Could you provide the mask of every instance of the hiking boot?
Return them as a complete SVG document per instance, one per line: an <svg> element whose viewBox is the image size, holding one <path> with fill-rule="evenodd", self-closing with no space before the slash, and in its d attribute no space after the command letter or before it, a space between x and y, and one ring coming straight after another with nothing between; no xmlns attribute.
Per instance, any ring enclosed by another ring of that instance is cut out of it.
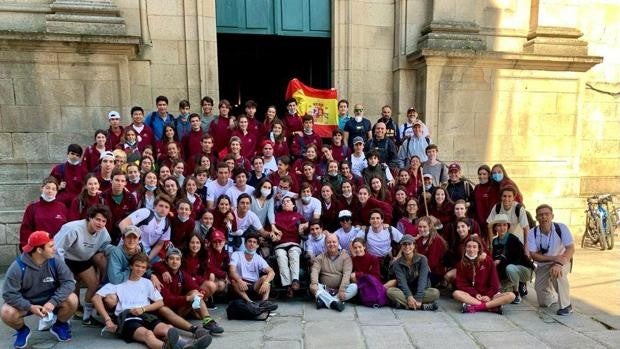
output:
<svg viewBox="0 0 620 349"><path fill-rule="evenodd" d="M430 303L425 303L421 306L420 310L427 311L434 311L438 310L438 306L437 302L434 301Z"/></svg>
<svg viewBox="0 0 620 349"><path fill-rule="evenodd" d="M179 333L177 329L173 327L171 327L168 331L165 339L162 346L162 349L178 349Z"/></svg>
<svg viewBox="0 0 620 349"><path fill-rule="evenodd" d="M210 345L212 341L212 337L211 336L207 334L206 336L203 336L184 346L183 349L202 349L206 348Z"/></svg>
<svg viewBox="0 0 620 349"><path fill-rule="evenodd" d="M63 322L57 321L50 329L50 333L60 342L70 341L72 338L70 325L66 322Z"/></svg>
<svg viewBox="0 0 620 349"><path fill-rule="evenodd" d="M556 312L556 314L562 316L566 316L573 312L572 305L569 305L565 307L560 309Z"/></svg>
<svg viewBox="0 0 620 349"><path fill-rule="evenodd" d="M204 323L203 324L203 328L208 331L212 335L219 334L223 334L224 330L214 319L210 319Z"/></svg>
<svg viewBox="0 0 620 349"><path fill-rule="evenodd" d="M316 301L316 309L326 309L327 307L327 305L319 298L317 298Z"/></svg>
<svg viewBox="0 0 620 349"><path fill-rule="evenodd" d="M522 298L521 297L520 292L514 292L515 296L515 298L512 302L512 304L520 304L522 302Z"/></svg>
<svg viewBox="0 0 620 349"><path fill-rule="evenodd" d="M20 349L25 348L28 346L28 341L31 335L31 331L28 327L24 325L21 329L16 331L16 335L15 333L16 338L14 342L14 348Z"/></svg>
<svg viewBox="0 0 620 349"><path fill-rule="evenodd" d="M336 310L340 312L342 312L345 308L345 303L341 301L332 301L330 305L330 309Z"/></svg>
<svg viewBox="0 0 620 349"><path fill-rule="evenodd" d="M500 305L500 306L488 309L488 312L497 313L495 314L503 315L503 306Z"/></svg>
<svg viewBox="0 0 620 349"><path fill-rule="evenodd" d="M522 298L523 297L527 296L528 293L527 284L522 282L519 282L518 289L519 294Z"/></svg>

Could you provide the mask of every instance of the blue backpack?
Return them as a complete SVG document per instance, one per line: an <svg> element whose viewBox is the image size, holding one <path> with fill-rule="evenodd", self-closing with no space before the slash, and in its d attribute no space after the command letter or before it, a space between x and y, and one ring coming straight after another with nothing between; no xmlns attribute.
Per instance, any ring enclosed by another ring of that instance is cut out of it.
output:
<svg viewBox="0 0 620 349"><path fill-rule="evenodd" d="M358 291L359 297L362 304L369 307L377 308L382 307L388 304L387 292L380 280L375 277L371 275L362 275L357 281Z"/></svg>

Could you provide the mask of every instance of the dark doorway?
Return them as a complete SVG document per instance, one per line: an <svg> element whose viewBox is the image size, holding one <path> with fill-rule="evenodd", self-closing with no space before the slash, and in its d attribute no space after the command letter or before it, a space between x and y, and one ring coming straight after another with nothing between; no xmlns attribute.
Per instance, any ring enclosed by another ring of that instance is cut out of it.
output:
<svg viewBox="0 0 620 349"><path fill-rule="evenodd" d="M330 38L324 38L230 34L218 34L218 62L220 98L229 100L234 107L232 112L236 115L243 111L243 103L251 98L258 103L257 117L261 119L268 105L276 105L280 117L284 111L284 96L289 80L296 77L306 84L316 88L331 88L331 67Z"/></svg>

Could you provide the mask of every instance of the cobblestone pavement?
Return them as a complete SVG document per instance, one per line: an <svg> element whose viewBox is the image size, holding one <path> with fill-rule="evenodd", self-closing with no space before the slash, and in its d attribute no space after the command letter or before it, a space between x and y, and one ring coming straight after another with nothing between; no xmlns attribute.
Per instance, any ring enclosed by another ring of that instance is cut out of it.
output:
<svg viewBox="0 0 620 349"><path fill-rule="evenodd" d="M387 308L373 309L349 304L341 314L328 309L316 310L313 303L300 301L280 302L278 312L266 322L230 321L225 319L224 304L212 313L227 332L213 340L212 348L291 348L452 348L619 348L620 339L620 250L602 252L595 249L578 249L575 258L575 266L570 277L574 312L571 316L564 317L555 315L558 306L547 309L537 308L535 300L535 294L531 285L529 294L521 305L507 305L503 316L488 313L470 314L460 314L458 303L446 297L440 299L440 309L436 312L414 312ZM137 344L127 344L109 335L101 337L98 329L82 327L76 320L73 326L73 341L66 343L57 343L48 332L33 332L30 342L32 348L81 348L98 349L118 347L129 348L145 348ZM0 347L11 348L13 331L5 325L0 325L0 338L4 338ZM32 329L36 325L32 317L27 320Z"/></svg>

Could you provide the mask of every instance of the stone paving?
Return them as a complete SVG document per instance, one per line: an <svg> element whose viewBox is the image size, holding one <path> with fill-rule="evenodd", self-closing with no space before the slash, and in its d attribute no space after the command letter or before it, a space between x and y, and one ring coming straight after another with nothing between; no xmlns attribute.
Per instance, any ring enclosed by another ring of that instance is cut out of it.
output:
<svg viewBox="0 0 620 349"><path fill-rule="evenodd" d="M578 249L575 267L571 276L572 295L575 312L569 317L556 316L557 305L547 309L538 308L535 303L535 294L530 284L530 293L522 304L506 306L504 316L489 313L461 314L458 303L444 296L440 301L440 309L436 312L416 312L386 308L374 309L361 306L348 305L342 313L326 309L316 310L313 303L300 301L280 302L276 314L264 322L236 321L227 321L223 304L212 313L227 332L214 340L211 348L322 349L327 348L452 348L620 348L620 250L604 251ZM73 327L74 339L68 343L57 343L48 332L34 332L30 342L33 348L80 348L99 349L116 347L131 348L145 348L141 345L125 343L108 334L102 337L98 329L82 327L77 320ZM4 338L2 348L11 347L13 331L4 325L0 325L0 338ZM35 326L34 319L30 318L31 328Z"/></svg>

